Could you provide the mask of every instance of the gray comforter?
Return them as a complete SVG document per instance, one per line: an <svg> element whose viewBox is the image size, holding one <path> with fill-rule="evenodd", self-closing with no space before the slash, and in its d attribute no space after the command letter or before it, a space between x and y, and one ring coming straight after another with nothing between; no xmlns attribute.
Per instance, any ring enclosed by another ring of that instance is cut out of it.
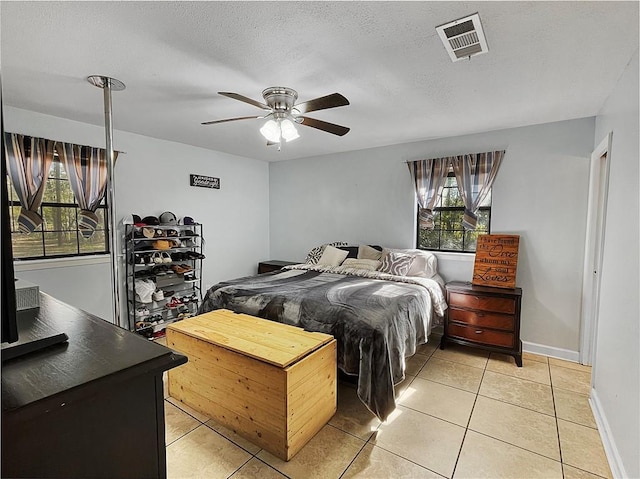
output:
<svg viewBox="0 0 640 479"><path fill-rule="evenodd" d="M440 285L433 280L421 278L411 279L367 271L348 271L308 265L297 265L286 271L248 277L222 282L210 288L198 313L222 308L333 335L337 341L338 367L348 375L358 375L358 396L373 413L383 421L395 408L394 385L405 379L405 358L414 354L418 345L425 343L430 332L434 311L441 316L446 306Z"/></svg>

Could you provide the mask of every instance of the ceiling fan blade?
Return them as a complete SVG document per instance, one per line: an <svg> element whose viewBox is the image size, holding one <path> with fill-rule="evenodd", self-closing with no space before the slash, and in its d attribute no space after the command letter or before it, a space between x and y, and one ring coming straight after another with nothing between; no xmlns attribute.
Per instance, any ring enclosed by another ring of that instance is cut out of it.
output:
<svg viewBox="0 0 640 479"><path fill-rule="evenodd" d="M268 105L239 94L231 92L218 92L218 94L237 100L244 102L265 110L271 111L271 109Z"/></svg>
<svg viewBox="0 0 640 479"><path fill-rule="evenodd" d="M329 95L310 100L293 106L293 108L302 114L313 111L349 105L349 101L342 95L338 93L334 93Z"/></svg>
<svg viewBox="0 0 640 479"><path fill-rule="evenodd" d="M319 120L303 116L296 118L296 122L303 124L303 125L311 127L331 133L335 135L342 136L349 132L350 128L335 124Z"/></svg>
<svg viewBox="0 0 640 479"><path fill-rule="evenodd" d="M239 117L226 119L210 121L201 123L203 125L208 125L227 122L240 120L253 119L264 118L260 116L246 116L244 117Z"/></svg>

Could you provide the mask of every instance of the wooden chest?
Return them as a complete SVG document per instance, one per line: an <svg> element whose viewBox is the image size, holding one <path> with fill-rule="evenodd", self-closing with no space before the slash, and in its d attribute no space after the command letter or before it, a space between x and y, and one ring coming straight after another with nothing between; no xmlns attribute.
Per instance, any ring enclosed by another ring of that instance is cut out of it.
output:
<svg viewBox="0 0 640 479"><path fill-rule="evenodd" d="M167 327L167 346L188 356L188 364L169 372L169 395L202 413L284 460L289 460L326 424L336 411L336 342L332 336L320 333L307 332L299 328L225 310L218 310L174 323Z"/></svg>
<svg viewBox="0 0 640 479"><path fill-rule="evenodd" d="M448 310L445 316L444 334L441 343L441 350L449 342L475 346L487 350L514 356L517 366L522 367L522 346L519 334L520 328L521 288L508 289L474 285L463 282L451 282L446 284Z"/></svg>

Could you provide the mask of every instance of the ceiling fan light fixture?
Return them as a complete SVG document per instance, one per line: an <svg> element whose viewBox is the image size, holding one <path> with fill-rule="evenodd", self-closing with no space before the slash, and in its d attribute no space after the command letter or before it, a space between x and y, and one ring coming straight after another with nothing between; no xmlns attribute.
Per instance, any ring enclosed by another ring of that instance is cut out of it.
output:
<svg viewBox="0 0 640 479"><path fill-rule="evenodd" d="M270 118L260 129L260 133L269 141L273 143L279 143L281 140L281 128L278 122Z"/></svg>
<svg viewBox="0 0 640 479"><path fill-rule="evenodd" d="M280 124L282 137L288 142L299 138L299 135L292 121L288 119L281 120L281 126Z"/></svg>

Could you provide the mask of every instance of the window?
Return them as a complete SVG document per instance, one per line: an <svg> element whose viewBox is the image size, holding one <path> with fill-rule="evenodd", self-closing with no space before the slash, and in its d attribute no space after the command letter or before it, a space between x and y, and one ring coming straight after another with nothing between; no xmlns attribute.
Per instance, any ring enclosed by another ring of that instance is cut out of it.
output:
<svg viewBox="0 0 640 479"><path fill-rule="evenodd" d="M478 234L490 234L491 198L491 192L481 205L477 214L478 220L476 229L465 231L462 225L462 221L464 210L464 205L458 189L455 175L452 170L448 174L441 194L434 209L434 230L421 229L418 224L418 231L417 244L419 249L454 252L475 252Z"/></svg>
<svg viewBox="0 0 640 479"><path fill-rule="evenodd" d="M85 239L79 231L77 217L79 208L75 201L64 167L56 155L50 169L42 204L38 212L44 219L43 224L35 231L29 234L21 234L18 229L18 218L21 207L19 200L9 178L5 178L8 184L13 254L14 259L35 259L89 255L109 253L106 203L104 198L96 212L100 222L91 238Z"/></svg>

